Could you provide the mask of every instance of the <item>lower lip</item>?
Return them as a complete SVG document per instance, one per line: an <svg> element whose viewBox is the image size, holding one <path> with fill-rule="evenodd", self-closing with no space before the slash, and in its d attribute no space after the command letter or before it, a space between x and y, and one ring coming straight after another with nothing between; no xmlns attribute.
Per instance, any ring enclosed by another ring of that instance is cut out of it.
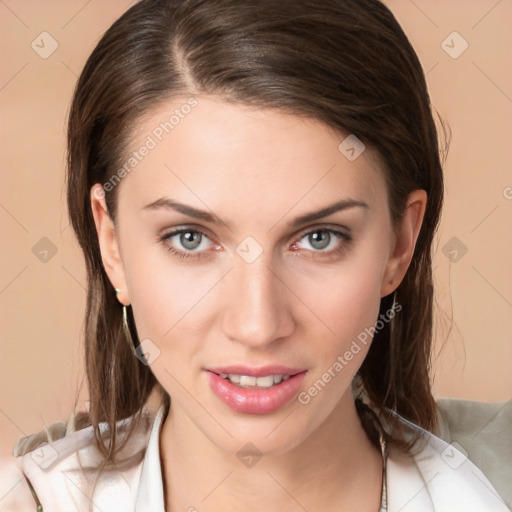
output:
<svg viewBox="0 0 512 512"><path fill-rule="evenodd" d="M233 410L240 413L249 414L269 414L279 409L289 402L297 395L306 375L306 371L299 373L280 383L269 388L247 388L238 386L216 374L208 371L207 373L210 387L215 395L224 403Z"/></svg>

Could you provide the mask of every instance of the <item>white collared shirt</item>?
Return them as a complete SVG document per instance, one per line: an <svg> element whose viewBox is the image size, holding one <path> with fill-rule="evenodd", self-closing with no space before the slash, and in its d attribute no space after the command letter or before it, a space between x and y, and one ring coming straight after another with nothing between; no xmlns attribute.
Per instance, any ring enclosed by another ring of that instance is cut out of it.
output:
<svg viewBox="0 0 512 512"><path fill-rule="evenodd" d="M127 444L125 453L135 453L142 445L141 460L118 471L103 473L98 479L94 493L90 499L94 472L89 475L80 469L80 460L83 466L94 466L101 458L95 446L92 426L73 433L59 440L41 447L17 459L18 466L30 481L45 512L93 511L98 512L165 512L162 472L159 445L161 428L165 418L165 408L162 404L146 430L137 431ZM419 429L427 439L425 446L414 457L405 457L391 450L387 463L387 494L388 512L505 512L510 510L484 475L461 451L437 437L410 423L411 429ZM36 503L30 493L20 487L23 479L18 472L18 482L13 486L3 489L0 483L0 512L36 511ZM122 427L127 425L128 419L118 423ZM22 499L16 501L17 488Z"/></svg>

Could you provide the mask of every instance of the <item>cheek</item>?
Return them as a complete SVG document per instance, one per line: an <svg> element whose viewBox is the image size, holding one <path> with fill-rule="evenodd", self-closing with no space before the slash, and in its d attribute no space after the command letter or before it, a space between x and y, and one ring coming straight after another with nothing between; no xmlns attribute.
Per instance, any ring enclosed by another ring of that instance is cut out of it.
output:
<svg viewBox="0 0 512 512"><path fill-rule="evenodd" d="M319 271L314 274L300 279L297 295L304 298L304 302L310 306L312 311L320 321L314 323L319 325L318 335L321 340L328 338L334 340L331 344L332 348L340 350L368 328L374 325L378 316L380 305L380 293L382 276L385 262L378 250L365 248L330 270L329 272Z"/></svg>
<svg viewBox="0 0 512 512"><path fill-rule="evenodd" d="M332 367L334 363L338 361L338 370L343 369L343 379L337 379L340 389L344 388L343 381L349 382L362 364L372 341L369 329L374 326L378 316L380 304L379 290L373 283L354 279L352 283L347 280L344 287L340 290L332 290L330 297L326 294L323 298L323 303L317 303L323 315L322 319L329 328L330 333L317 334L316 337L319 341L315 343L317 363L317 368L321 373ZM343 356L340 364L338 356Z"/></svg>
<svg viewBox="0 0 512 512"><path fill-rule="evenodd" d="M198 313L203 310L202 304L208 302L208 295L215 286L215 276L205 276L189 271L180 271L179 267L164 264L160 263L153 264L141 275L134 274L129 282L130 293L138 331L140 337L150 337L165 343L180 331L193 329L194 325L202 324L197 317Z"/></svg>
<svg viewBox="0 0 512 512"><path fill-rule="evenodd" d="M372 341L371 330L377 321L380 305L380 265L374 258L369 266L369 261L359 258L356 264L348 265L323 281L323 294L319 289L311 297L315 310L322 322L309 323L307 339L316 339L311 355L314 359L313 370L303 392L298 397L299 403L306 406L310 404L316 412L311 417L312 424L324 419L347 392L355 375L365 359ZM317 329L312 326L323 324Z"/></svg>
<svg viewBox="0 0 512 512"><path fill-rule="evenodd" d="M191 288L184 283L179 271L169 264L170 256L162 245L155 240L157 232L149 232L148 227L141 226L127 208L123 212L120 204L119 217L123 221L118 223L121 256L123 264L124 276L134 318L138 338L144 353L149 353L151 371L160 383L171 379L169 375L177 374L176 368L170 365L176 359L184 360L188 354L178 352L185 349L176 344L173 348L173 358L169 358L167 345L171 344L174 338L174 327L185 314L187 303L192 301L192 297L187 299L187 294ZM165 384L164 389L169 390L172 386Z"/></svg>
<svg viewBox="0 0 512 512"><path fill-rule="evenodd" d="M151 239L146 230L141 227L139 236L133 236L137 231L137 221L131 222L133 229L123 237L123 265L138 332L140 339L147 338L158 340L163 343L170 339L175 331L191 323L198 306L214 287L217 276L207 269L194 265L185 265L168 252L164 244Z"/></svg>

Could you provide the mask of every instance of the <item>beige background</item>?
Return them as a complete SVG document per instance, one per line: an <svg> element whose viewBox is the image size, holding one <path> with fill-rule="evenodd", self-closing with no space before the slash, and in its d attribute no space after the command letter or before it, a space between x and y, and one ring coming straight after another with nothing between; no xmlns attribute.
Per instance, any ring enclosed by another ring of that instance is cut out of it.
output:
<svg viewBox="0 0 512 512"><path fill-rule="evenodd" d="M85 276L82 258L68 223L64 193L65 121L69 102L76 78L99 36L131 3L127 1L0 0L0 166L0 224L2 243L0 266L0 456L9 453L16 439L68 415L83 376L81 334L85 297ZM446 167L446 202L437 244L435 271L437 286L437 349L445 345L435 364L435 395L490 401L507 400L512 396L512 323L512 183L510 142L512 105L512 69L510 65L512 2L491 0L387 0L418 53L427 74L433 104L452 128L453 138ZM40 53L51 49L50 36L38 36L47 31L59 46L46 60L30 47L34 39ZM88 398L83 388L79 404ZM468 49L453 59L460 52L467 41ZM454 262L445 256L452 251ZM461 247L468 250L461 258Z"/></svg>

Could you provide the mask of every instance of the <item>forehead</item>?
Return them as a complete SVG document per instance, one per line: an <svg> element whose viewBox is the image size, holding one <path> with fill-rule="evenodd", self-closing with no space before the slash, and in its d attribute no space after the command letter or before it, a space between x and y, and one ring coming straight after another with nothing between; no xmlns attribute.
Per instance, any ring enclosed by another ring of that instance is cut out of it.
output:
<svg viewBox="0 0 512 512"><path fill-rule="evenodd" d="M155 201L157 192L173 195L183 193L196 202L198 197L208 198L214 202L226 200L226 193L232 201L243 201L246 205L267 199L281 200L290 206L294 201L319 200L327 194L335 200L338 196L363 198L372 203L386 195L382 167L378 155L368 147L355 159L349 159L340 144L349 134L339 132L318 120L290 114L229 103L217 98L198 95L191 101L189 97L174 98L159 106L141 118L131 135L126 161L132 156L133 166L124 179L123 187L136 203Z"/></svg>

